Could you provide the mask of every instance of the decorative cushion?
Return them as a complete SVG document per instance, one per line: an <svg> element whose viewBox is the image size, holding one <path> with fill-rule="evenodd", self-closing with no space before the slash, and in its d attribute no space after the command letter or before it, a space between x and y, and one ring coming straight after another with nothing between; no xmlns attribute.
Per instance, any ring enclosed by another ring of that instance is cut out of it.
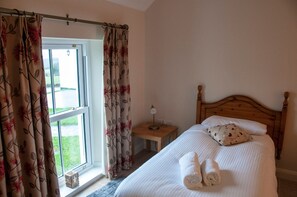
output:
<svg viewBox="0 0 297 197"><path fill-rule="evenodd" d="M234 124L228 124L224 125L220 125L208 128L207 131L211 137L215 140L221 145L227 146L236 144L248 141L252 138L251 137L247 132L247 131L239 127Z"/></svg>
<svg viewBox="0 0 297 197"><path fill-rule="evenodd" d="M201 124L207 127L213 127L213 126L229 124L233 123L242 128L246 130L247 130L248 133L254 135L265 135L267 131L267 125L254 121L243 119L233 118L215 115L213 115L204 120Z"/></svg>

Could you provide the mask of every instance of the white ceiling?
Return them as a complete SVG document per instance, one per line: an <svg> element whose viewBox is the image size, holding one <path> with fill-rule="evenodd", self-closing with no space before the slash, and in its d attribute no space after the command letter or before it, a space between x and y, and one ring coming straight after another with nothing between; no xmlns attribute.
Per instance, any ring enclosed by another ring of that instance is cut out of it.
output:
<svg viewBox="0 0 297 197"><path fill-rule="evenodd" d="M124 6L136 9L142 11L146 11L146 9L150 7L150 5L156 0L105 0L107 1L118 4Z"/></svg>

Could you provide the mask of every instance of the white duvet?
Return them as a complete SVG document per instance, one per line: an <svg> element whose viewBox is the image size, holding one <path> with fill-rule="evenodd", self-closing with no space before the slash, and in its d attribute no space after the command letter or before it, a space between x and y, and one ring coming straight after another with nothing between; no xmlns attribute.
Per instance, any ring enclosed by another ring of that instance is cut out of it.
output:
<svg viewBox="0 0 297 197"><path fill-rule="evenodd" d="M116 191L115 196L120 197L160 197L164 196L171 197L255 197L272 197L277 196L277 183L275 174L274 143L268 135L257 136L253 135L253 140L241 144L230 146L221 146L208 135L202 125L194 125L152 158L145 163L122 182ZM189 190L182 184L180 176L179 158L189 151L194 151L198 153L199 161L202 162L206 159L210 158L216 160L220 166L221 174L221 184L209 187L205 186L198 190Z"/></svg>

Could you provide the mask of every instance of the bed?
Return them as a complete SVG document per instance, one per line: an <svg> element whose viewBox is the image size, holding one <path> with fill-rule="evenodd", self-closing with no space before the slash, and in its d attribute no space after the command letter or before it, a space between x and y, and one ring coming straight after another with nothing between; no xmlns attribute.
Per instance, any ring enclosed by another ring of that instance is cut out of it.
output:
<svg viewBox="0 0 297 197"><path fill-rule="evenodd" d="M239 95L233 95L225 98L217 102L209 103L203 101L202 86L198 85L197 103L196 124L184 132L175 140L131 174L123 181L115 192L115 196L122 197L176 196L199 197L250 196L277 196L277 182L275 174L275 158L280 159L284 134L289 93L285 91L282 109L279 111L270 109L264 106L250 97ZM263 135L252 135L253 139L247 142L229 146L222 146L212 139L206 131L205 121L214 115L249 120L261 123L267 125L267 133ZM180 172L179 160L182 156L191 151L195 151L198 155L200 162L208 158L216 160L219 163L222 181L219 185L209 186L205 186L198 190L190 190L185 187L182 182Z"/></svg>

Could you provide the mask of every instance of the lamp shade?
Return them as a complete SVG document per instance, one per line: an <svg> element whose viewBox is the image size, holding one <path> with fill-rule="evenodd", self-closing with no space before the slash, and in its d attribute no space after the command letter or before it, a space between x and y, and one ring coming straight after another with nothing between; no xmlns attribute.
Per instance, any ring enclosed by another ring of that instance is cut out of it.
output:
<svg viewBox="0 0 297 197"><path fill-rule="evenodd" d="M153 115L157 113L157 112L156 108L152 105L150 111L151 114Z"/></svg>
<svg viewBox="0 0 297 197"><path fill-rule="evenodd" d="M152 130L158 130L160 128L159 125L155 124L155 115L157 112L156 108L152 105L150 111L150 112L152 116L152 123L153 124L149 125L149 129Z"/></svg>

